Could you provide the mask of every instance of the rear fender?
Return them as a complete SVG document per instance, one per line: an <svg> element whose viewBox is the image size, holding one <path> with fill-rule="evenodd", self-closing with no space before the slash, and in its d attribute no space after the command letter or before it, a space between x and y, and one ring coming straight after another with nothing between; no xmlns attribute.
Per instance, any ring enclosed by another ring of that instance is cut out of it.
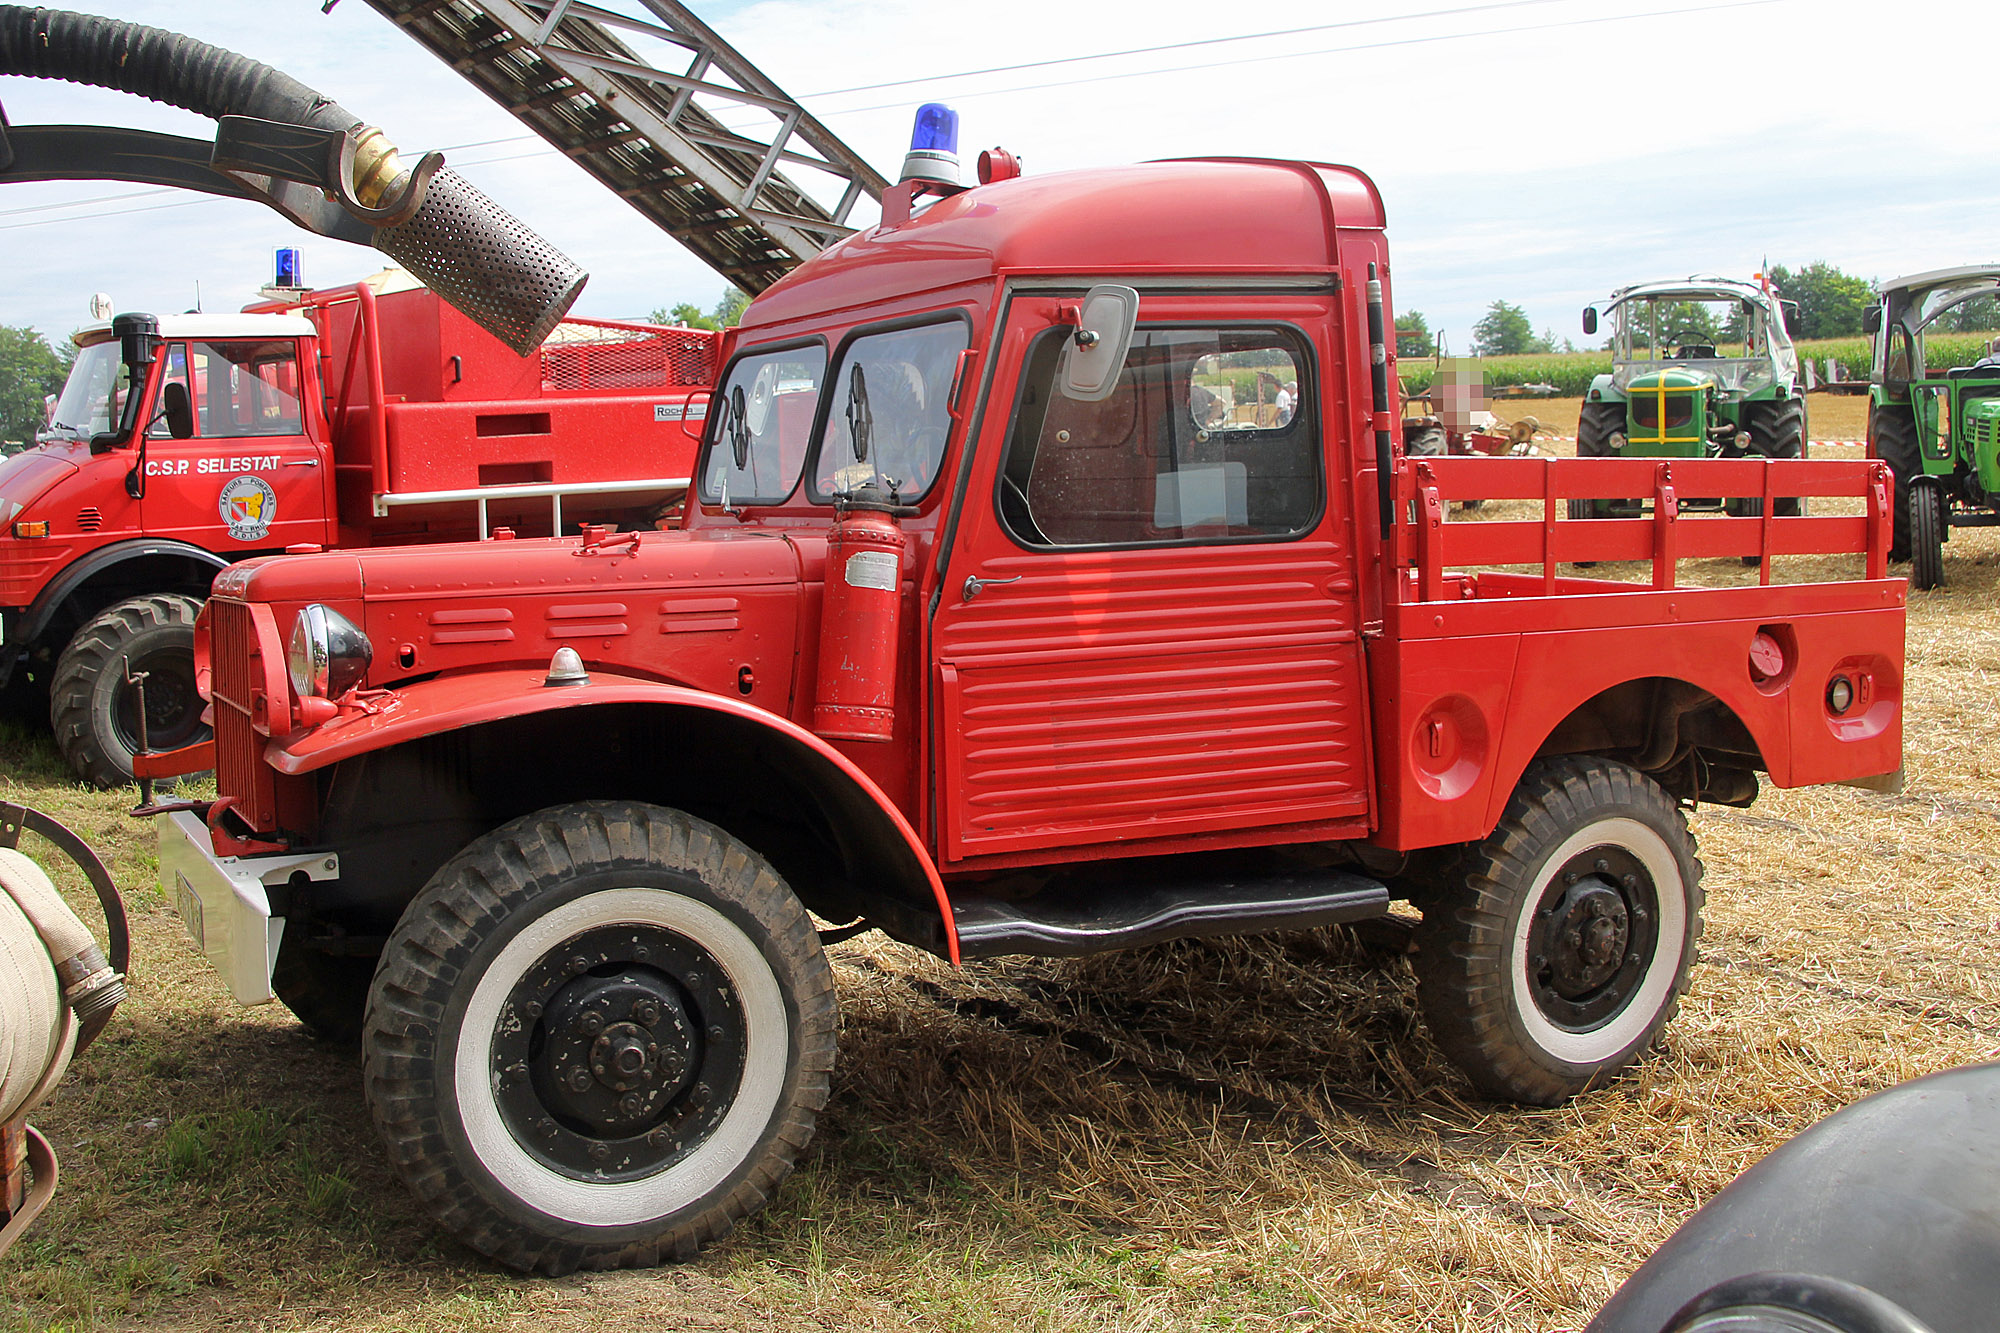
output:
<svg viewBox="0 0 2000 1333"><path fill-rule="evenodd" d="M315 729L270 741L264 755L273 768L288 776L308 774L369 753L386 750L447 731L541 714L615 705L638 705L721 716L758 730L760 737L776 746L791 773L852 836L865 864L859 868L910 902L921 902L927 891L941 921L938 950L957 964L960 955L949 899L934 864L908 821L872 780L841 753L795 723L747 703L679 686L596 671L586 685L549 687L543 669L478 671L417 682L345 707L342 716ZM589 730L586 718L573 722L581 733Z"/></svg>

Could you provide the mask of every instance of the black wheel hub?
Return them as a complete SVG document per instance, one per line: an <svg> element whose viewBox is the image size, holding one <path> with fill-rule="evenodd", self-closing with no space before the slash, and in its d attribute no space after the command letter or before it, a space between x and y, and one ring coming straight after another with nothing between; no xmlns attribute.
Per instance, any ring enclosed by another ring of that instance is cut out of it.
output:
<svg viewBox="0 0 2000 1333"><path fill-rule="evenodd" d="M1623 848L1601 845L1570 858L1550 880L1536 908L1528 939L1528 979L1538 1009L1556 1025L1580 1031L1600 1026L1618 1013L1636 991L1654 955L1658 929L1658 891L1644 864Z"/></svg>
<svg viewBox="0 0 2000 1333"><path fill-rule="evenodd" d="M196 687L192 659L183 651L150 652L129 660L115 660L108 670L146 673L144 688L147 745L154 750L176 749L203 739L210 730L200 719L204 706ZM121 679L116 682L112 718L120 740L134 753L140 748L138 690Z"/></svg>
<svg viewBox="0 0 2000 1333"><path fill-rule="evenodd" d="M742 1073L746 1037L738 999L716 959L692 940L657 927L623 926L588 931L544 955L518 982L500 1011L492 1048L492 1072L501 1114L518 1143L546 1165L580 1179L617 1182L655 1174L692 1152L719 1124L732 1101Z"/></svg>

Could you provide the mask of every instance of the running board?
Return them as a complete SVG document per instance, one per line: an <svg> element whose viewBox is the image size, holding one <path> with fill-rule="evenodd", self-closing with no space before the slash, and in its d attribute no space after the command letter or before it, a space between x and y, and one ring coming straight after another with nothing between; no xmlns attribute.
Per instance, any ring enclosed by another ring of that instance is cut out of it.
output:
<svg viewBox="0 0 2000 1333"><path fill-rule="evenodd" d="M1065 884L1061 902L1045 902L1047 891L1031 900L1013 902L954 893L953 909L961 956L967 959L1015 954L1061 957L1079 956L1191 937L1243 935L1307 928L1380 916L1389 911L1391 891L1381 882L1341 869L1298 874L1129 884Z"/></svg>

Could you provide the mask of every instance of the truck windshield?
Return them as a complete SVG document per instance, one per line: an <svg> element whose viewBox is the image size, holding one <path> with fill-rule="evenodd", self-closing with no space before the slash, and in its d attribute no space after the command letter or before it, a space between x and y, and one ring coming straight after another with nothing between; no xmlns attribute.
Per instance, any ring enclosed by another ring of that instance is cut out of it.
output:
<svg viewBox="0 0 2000 1333"><path fill-rule="evenodd" d="M816 344L766 352L751 352L736 358L710 410L706 450L700 468L700 500L706 504L731 505L780 503L792 492L803 465L826 363L826 347Z"/></svg>
<svg viewBox="0 0 2000 1333"><path fill-rule="evenodd" d="M823 434L815 472L814 497L823 501L870 484L906 502L927 493L942 461L950 424L947 401L960 352L968 346L969 328L962 319L859 336L845 346L832 380L835 401Z"/></svg>
<svg viewBox="0 0 2000 1333"><path fill-rule="evenodd" d="M123 405L130 377L121 355L120 342L110 339L81 348L60 396L46 434L57 439L81 439L112 430Z"/></svg>

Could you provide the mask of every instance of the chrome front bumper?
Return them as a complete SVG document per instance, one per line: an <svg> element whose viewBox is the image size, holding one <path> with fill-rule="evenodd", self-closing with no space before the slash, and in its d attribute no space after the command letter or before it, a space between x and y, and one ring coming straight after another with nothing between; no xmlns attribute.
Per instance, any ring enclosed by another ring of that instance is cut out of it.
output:
<svg viewBox="0 0 2000 1333"><path fill-rule="evenodd" d="M270 978L284 930L284 916L273 914L270 891L288 886L299 873L316 882L339 878L338 856L326 853L226 858L215 853L208 828L190 812L178 811L156 818L159 844L159 877L162 890L175 905L189 935L221 975L234 999L246 1006L273 1000Z"/></svg>

